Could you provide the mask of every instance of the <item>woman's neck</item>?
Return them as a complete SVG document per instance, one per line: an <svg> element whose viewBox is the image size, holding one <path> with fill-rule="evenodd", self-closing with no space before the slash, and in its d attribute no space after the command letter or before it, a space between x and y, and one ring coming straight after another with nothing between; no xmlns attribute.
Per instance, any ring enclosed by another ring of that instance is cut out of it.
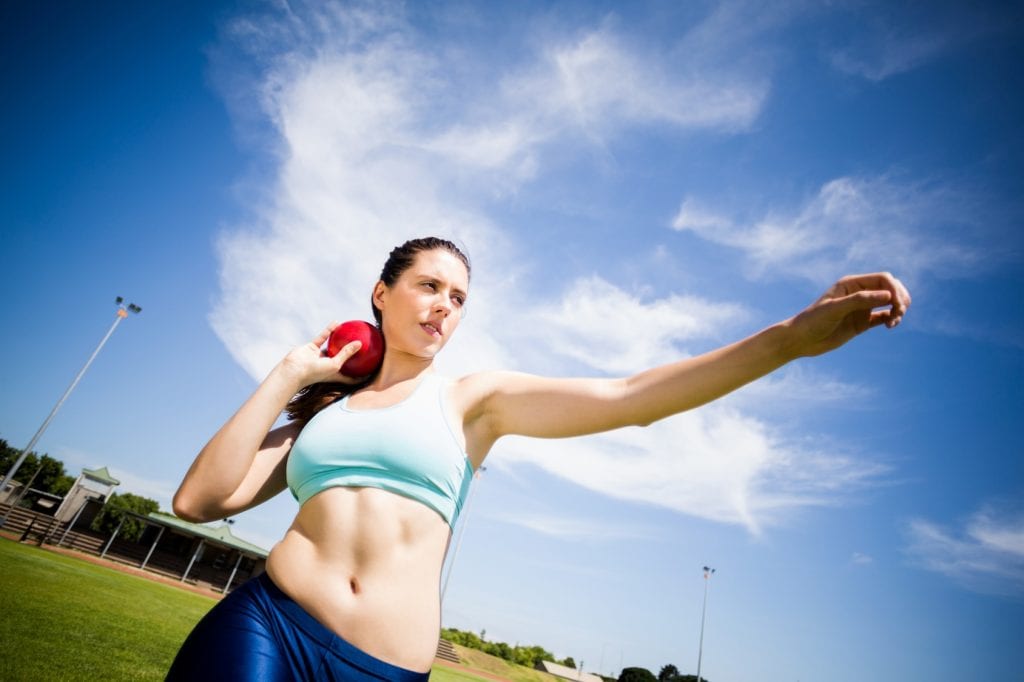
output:
<svg viewBox="0 0 1024 682"><path fill-rule="evenodd" d="M386 351L380 372L367 388L376 391L381 391L403 382L420 378L423 374L433 372L433 358L422 358L398 351Z"/></svg>

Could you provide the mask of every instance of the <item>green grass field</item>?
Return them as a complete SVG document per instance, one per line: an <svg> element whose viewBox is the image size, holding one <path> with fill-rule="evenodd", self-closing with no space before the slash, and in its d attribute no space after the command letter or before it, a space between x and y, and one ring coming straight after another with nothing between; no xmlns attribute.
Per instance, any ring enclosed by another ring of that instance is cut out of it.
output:
<svg viewBox="0 0 1024 682"><path fill-rule="evenodd" d="M511 663L502 659L471 648L455 645L455 649L465 666L478 671L483 671L512 682L559 682L560 678L534 669ZM461 671L441 670L436 667L431 679L444 679L436 676L438 672L447 672L455 674L462 674ZM457 680L470 679L474 678L453 677L448 679Z"/></svg>
<svg viewBox="0 0 1024 682"><path fill-rule="evenodd" d="M0 667L0 680L162 680L177 650L195 623L216 603L214 599L15 542L0 539Z"/></svg>
<svg viewBox="0 0 1024 682"><path fill-rule="evenodd" d="M458 671L437 666L432 671L430 678L431 682L478 682L482 680L485 682L492 682L488 679L475 676L463 671Z"/></svg>
<svg viewBox="0 0 1024 682"><path fill-rule="evenodd" d="M0 538L0 681L162 680L179 646L196 622L216 603L215 599L69 557ZM484 679L448 669L436 668L430 678L442 682L464 682Z"/></svg>

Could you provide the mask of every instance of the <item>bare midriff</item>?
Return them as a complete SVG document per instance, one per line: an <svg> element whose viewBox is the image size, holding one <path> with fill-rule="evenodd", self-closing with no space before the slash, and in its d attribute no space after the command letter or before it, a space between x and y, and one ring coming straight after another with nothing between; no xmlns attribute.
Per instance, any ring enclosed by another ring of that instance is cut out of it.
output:
<svg viewBox="0 0 1024 682"><path fill-rule="evenodd" d="M284 538L270 551L266 570L276 585L322 624L353 645L376 658L418 672L428 672L436 653L440 624L440 574L450 536L449 526L436 511L414 500L379 489L337 487L322 491L304 503Z"/></svg>

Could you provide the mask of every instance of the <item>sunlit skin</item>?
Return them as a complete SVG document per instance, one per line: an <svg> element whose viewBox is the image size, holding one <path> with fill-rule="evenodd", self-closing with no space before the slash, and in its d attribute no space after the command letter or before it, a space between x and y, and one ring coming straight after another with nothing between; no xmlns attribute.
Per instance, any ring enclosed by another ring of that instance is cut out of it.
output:
<svg viewBox="0 0 1024 682"><path fill-rule="evenodd" d="M448 393L449 415L474 468L479 467L498 438L512 434L540 437L578 436L630 425L645 425L713 400L797 358L829 352L874 326L897 327L911 302L910 295L900 281L886 272L844 277L806 310L743 340L696 357L653 368L627 378L547 378L512 372L488 372L469 375L453 382ZM307 501L268 558L267 571L276 584L326 626L374 657L411 670L427 672L434 658L440 623L439 576L450 539L450 527L438 513L416 501L376 488L328 488ZM262 502L286 489L285 463L299 428L293 424L270 430L287 403L303 386L322 381L337 381L341 365L359 349L355 341L331 359L320 350L337 323L331 323L307 344L292 350L200 452L174 498L174 511L185 519L203 521L231 516ZM446 250L421 252L391 288L379 281L373 291L373 303L381 310L387 347L381 371L373 383L350 396L348 407L357 410L392 406L409 395L458 327L469 292L469 276L462 262Z"/></svg>

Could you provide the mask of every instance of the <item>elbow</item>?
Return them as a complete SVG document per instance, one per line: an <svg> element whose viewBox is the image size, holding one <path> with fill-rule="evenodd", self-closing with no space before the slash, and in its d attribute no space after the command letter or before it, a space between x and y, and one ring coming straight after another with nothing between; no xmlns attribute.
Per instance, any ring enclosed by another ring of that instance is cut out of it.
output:
<svg viewBox="0 0 1024 682"><path fill-rule="evenodd" d="M619 411L621 422L618 426L629 426L645 428L675 414L686 411L687 407L677 408L668 397L661 396L646 390L639 384L636 376L625 379L619 380L618 391L615 398L620 406Z"/></svg>
<svg viewBox="0 0 1024 682"><path fill-rule="evenodd" d="M180 499L180 495L176 495L172 501L172 511L177 517L183 520L195 523L202 522L198 515L194 512L193 508L184 501Z"/></svg>
<svg viewBox="0 0 1024 682"><path fill-rule="evenodd" d="M666 413L664 401L645 387L641 374L630 377L616 380L612 383L609 398L614 404L618 423L612 428L629 427L638 427L645 428L663 419L671 413Z"/></svg>
<svg viewBox="0 0 1024 682"><path fill-rule="evenodd" d="M641 409L634 411L627 415L624 425L645 428L672 415L674 413L666 413L662 410Z"/></svg>
<svg viewBox="0 0 1024 682"><path fill-rule="evenodd" d="M607 398L614 407L615 414L612 418L608 428L614 429L626 427L647 427L659 418L652 415L642 399L635 391L635 377L614 380L610 383Z"/></svg>
<svg viewBox="0 0 1024 682"><path fill-rule="evenodd" d="M183 520L194 523L202 523L210 520L200 507L192 500L179 488L172 501L172 510L177 517Z"/></svg>

